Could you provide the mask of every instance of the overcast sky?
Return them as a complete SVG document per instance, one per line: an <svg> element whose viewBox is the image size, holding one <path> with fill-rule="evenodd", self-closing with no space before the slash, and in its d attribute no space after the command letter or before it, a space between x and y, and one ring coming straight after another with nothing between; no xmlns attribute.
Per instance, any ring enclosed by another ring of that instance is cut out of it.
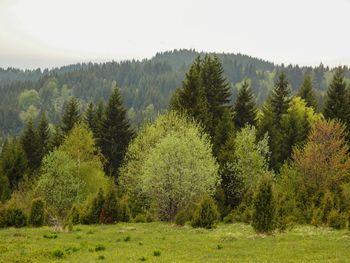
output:
<svg viewBox="0 0 350 263"><path fill-rule="evenodd" d="M49 67L90 60L95 61L150 58L158 51L186 48L193 48L199 51L207 51L241 53L265 59L277 63L311 65L318 65L321 61L328 65L350 64L350 0L191 0L38 0L0 0L0 67L14 66L24 68Z"/></svg>

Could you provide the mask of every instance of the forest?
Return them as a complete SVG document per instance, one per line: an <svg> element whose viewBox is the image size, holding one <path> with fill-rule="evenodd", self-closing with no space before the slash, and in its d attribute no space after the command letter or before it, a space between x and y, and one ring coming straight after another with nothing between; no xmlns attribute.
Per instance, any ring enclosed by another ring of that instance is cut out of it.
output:
<svg viewBox="0 0 350 263"><path fill-rule="evenodd" d="M3 88L15 93L1 97L11 106L14 102L13 114L17 113L16 107L22 108L23 129L20 124L3 139L0 167L0 227L51 226L57 231L71 231L75 225L112 224L119 222L171 222L180 226L189 225L195 228L213 229L220 222L250 224L257 233L271 234L285 231L302 224L339 229L350 227L350 157L349 153L350 95L346 68L323 69L322 82L316 77L320 68L277 67L266 62L239 55L230 70L254 67L254 73L227 78L229 55L197 54L191 51L160 53L152 61L70 66L48 72L6 70ZM175 79L180 78L187 52L195 56L177 89ZM116 80L108 80L107 75L111 76L124 70L122 85L135 81L133 88L119 87ZM134 106L141 119L138 125L134 124L130 111ZM148 99L154 107L147 115L142 109ZM271 87L260 79L261 74L270 74ZM130 75L137 71L145 71L139 81ZM153 81L163 83L152 90ZM157 78L150 82L145 80L154 74ZM145 83L143 96L138 86ZM177 58L169 65L168 56ZM100 80L102 87L93 88ZM295 77L301 73L301 82Z"/></svg>

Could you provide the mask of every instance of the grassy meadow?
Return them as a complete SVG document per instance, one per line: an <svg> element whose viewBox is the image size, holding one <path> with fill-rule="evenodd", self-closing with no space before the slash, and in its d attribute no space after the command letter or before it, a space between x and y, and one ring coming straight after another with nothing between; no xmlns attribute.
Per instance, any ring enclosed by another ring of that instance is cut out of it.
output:
<svg viewBox="0 0 350 263"><path fill-rule="evenodd" d="M350 262L350 232L346 230L338 231L325 228L317 228L310 226L298 226L286 233L277 234L270 236L256 235L250 225L240 224L220 224L215 230L194 229L190 227L179 227L165 223L126 223L113 225L76 226L72 232L54 233L49 227L35 228L14 228L0 229L0 262L138 262L146 261L151 262Z"/></svg>

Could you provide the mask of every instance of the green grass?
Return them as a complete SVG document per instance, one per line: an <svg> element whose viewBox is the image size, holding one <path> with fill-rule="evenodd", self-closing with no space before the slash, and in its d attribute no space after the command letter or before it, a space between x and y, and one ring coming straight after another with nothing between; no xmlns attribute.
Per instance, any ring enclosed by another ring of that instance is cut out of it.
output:
<svg viewBox="0 0 350 263"><path fill-rule="evenodd" d="M350 234L347 230L337 231L325 228L316 228L309 226L298 226L289 232L272 236L256 235L250 226L242 224L221 224L215 230L194 229L187 227L179 227L164 223L144 223L136 224L130 223L104 226L76 226L73 232L67 233L56 233L57 238L46 238L56 236L49 227L14 229L16 228L0 229L0 262L137 262L260 262L350 262Z"/></svg>

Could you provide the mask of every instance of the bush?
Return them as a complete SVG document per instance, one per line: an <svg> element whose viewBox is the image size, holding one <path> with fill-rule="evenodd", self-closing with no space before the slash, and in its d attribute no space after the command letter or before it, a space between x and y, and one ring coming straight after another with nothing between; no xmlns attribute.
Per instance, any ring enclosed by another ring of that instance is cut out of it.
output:
<svg viewBox="0 0 350 263"><path fill-rule="evenodd" d="M133 221L136 223L145 223L147 222L147 218L146 215L142 214L138 214L138 216L137 214Z"/></svg>
<svg viewBox="0 0 350 263"><path fill-rule="evenodd" d="M272 187L272 183L271 179L267 178L263 179L260 185L256 196L254 202L254 209L252 221L252 225L256 232L261 233L268 233L275 229L275 221L274 223L275 216L275 205L273 195Z"/></svg>
<svg viewBox="0 0 350 263"><path fill-rule="evenodd" d="M33 226L38 227L42 226L44 222L44 203L42 199L38 198L39 199L34 199L32 202L28 223Z"/></svg>
<svg viewBox="0 0 350 263"><path fill-rule="evenodd" d="M96 224L100 222L100 217L103 210L105 200L102 188L101 187L98 193L92 200L90 204L88 204L85 210L85 212L81 220L83 224Z"/></svg>
<svg viewBox="0 0 350 263"><path fill-rule="evenodd" d="M72 223L74 225L76 225L80 223L80 214L78 208L74 205L70 211L69 215L68 216L68 221Z"/></svg>
<svg viewBox="0 0 350 263"><path fill-rule="evenodd" d="M129 222L131 217L131 214L127 198L123 198L118 204L118 221L123 222Z"/></svg>
<svg viewBox="0 0 350 263"><path fill-rule="evenodd" d="M60 259L61 257L62 259L64 255L63 251L62 251L58 249L54 251L53 254L54 257Z"/></svg>
<svg viewBox="0 0 350 263"><path fill-rule="evenodd" d="M219 214L217 206L214 200L209 196L205 196L201 201L198 206L194 213L191 225L193 226L191 227L199 227L209 229L215 227L215 223L217 222L219 218Z"/></svg>
<svg viewBox="0 0 350 263"><path fill-rule="evenodd" d="M27 217L21 209L15 208L10 208L5 211L5 223L7 227L12 227L10 226L19 227L23 227L27 225Z"/></svg>
<svg viewBox="0 0 350 263"><path fill-rule="evenodd" d="M323 211L319 208L314 208L312 211L312 213L311 224L316 227L321 226L322 224L322 219Z"/></svg>
<svg viewBox="0 0 350 263"><path fill-rule="evenodd" d="M340 212L336 210L332 210L329 214L328 219L328 226L333 228L336 229L344 229L346 226L347 216L343 213Z"/></svg>
<svg viewBox="0 0 350 263"><path fill-rule="evenodd" d="M106 195L102 212L100 215L100 223L109 224L111 224L117 221L118 217L118 206L115 189L113 188L111 188Z"/></svg>
<svg viewBox="0 0 350 263"><path fill-rule="evenodd" d="M178 212L175 217L175 221L176 225L183 226L184 226L187 221L189 221L189 217L187 212L186 210L182 210Z"/></svg>

